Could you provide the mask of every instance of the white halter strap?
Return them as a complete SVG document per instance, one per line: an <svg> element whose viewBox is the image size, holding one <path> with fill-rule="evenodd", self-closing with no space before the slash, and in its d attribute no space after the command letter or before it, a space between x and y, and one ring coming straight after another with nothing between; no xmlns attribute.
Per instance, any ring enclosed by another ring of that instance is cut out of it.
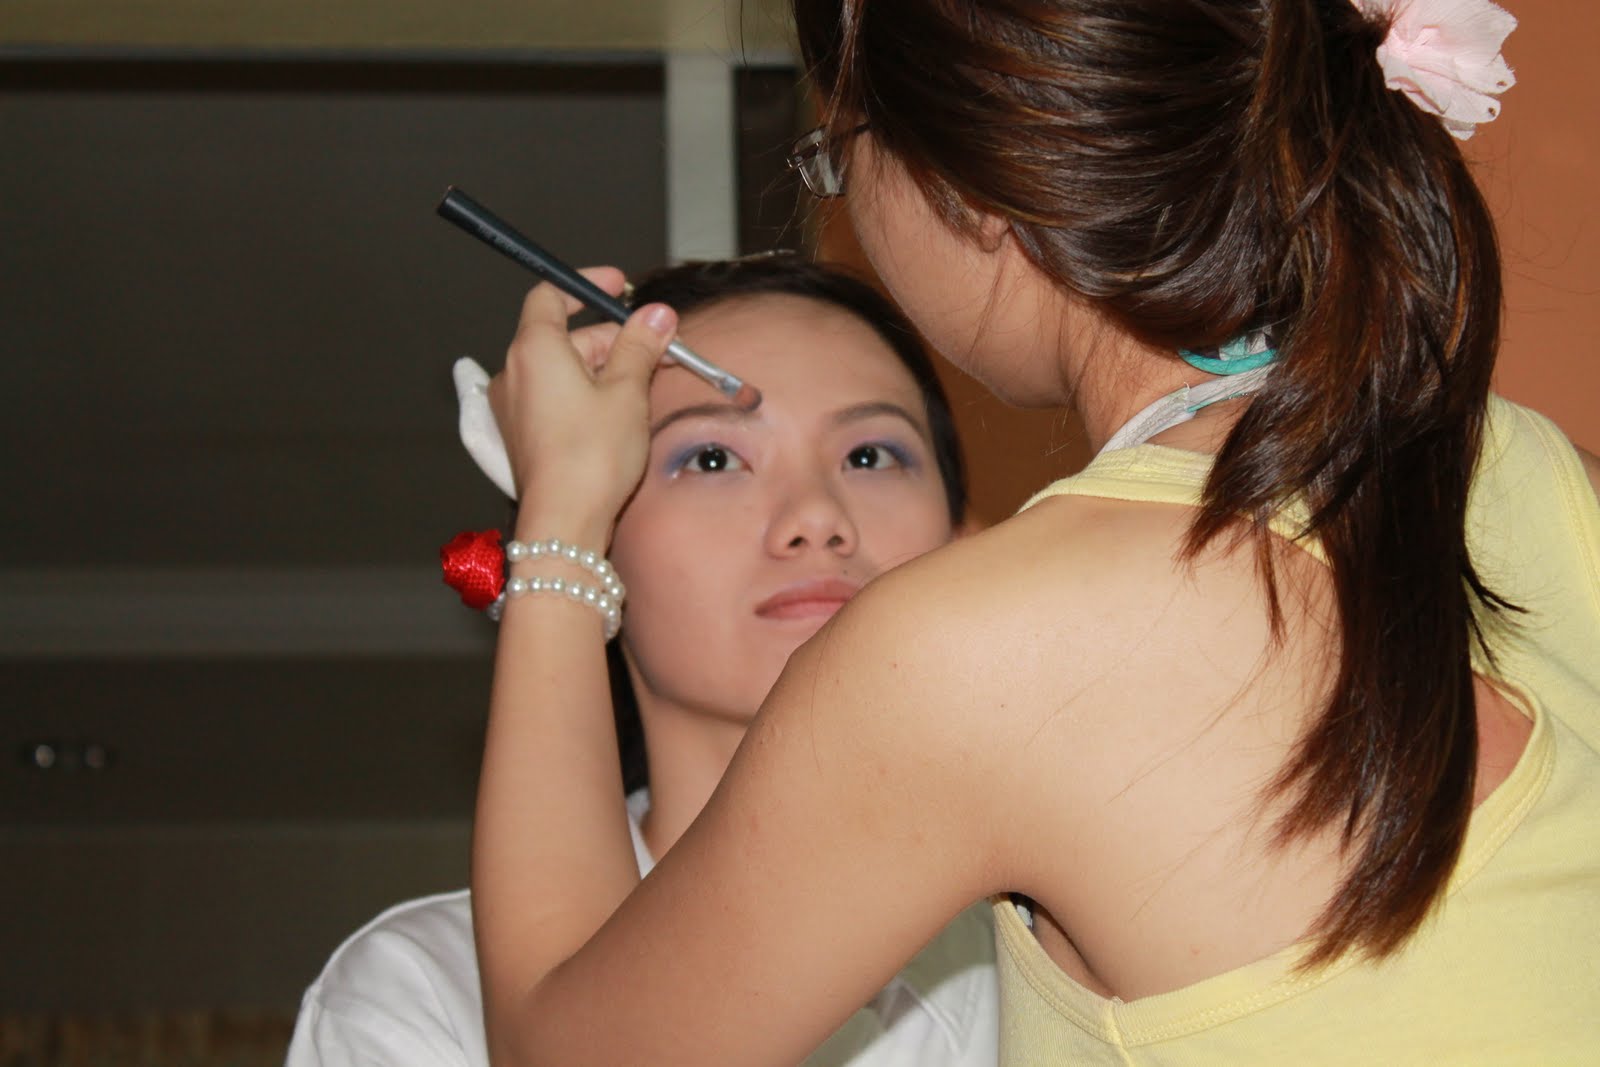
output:
<svg viewBox="0 0 1600 1067"><path fill-rule="evenodd" d="M1133 447L1170 428L1192 419L1198 411L1212 404L1249 395L1260 389L1273 369L1271 363L1236 375L1212 379L1195 386L1187 385L1158 399L1137 413L1124 424L1101 449L1102 453Z"/></svg>

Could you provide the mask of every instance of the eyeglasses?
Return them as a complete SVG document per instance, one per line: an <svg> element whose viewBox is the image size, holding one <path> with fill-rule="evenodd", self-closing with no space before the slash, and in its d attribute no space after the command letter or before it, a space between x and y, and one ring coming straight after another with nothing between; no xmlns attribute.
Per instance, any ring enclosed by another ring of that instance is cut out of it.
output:
<svg viewBox="0 0 1600 1067"><path fill-rule="evenodd" d="M837 198L844 192L844 178L841 163L836 157L852 137L868 129L870 123L863 122L830 143L825 127L818 126L796 140L787 161L789 169L797 171L809 192L820 199Z"/></svg>

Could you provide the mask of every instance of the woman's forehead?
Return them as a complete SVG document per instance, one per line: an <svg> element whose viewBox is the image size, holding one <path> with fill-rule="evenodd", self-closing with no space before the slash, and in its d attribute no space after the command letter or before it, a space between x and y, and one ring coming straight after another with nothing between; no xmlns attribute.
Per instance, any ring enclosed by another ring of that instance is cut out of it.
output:
<svg viewBox="0 0 1600 1067"><path fill-rule="evenodd" d="M764 395L780 401L797 391L813 397L820 392L836 394L842 404L879 396L904 400L920 396L919 385L893 349L873 327L852 312L822 300L789 294L758 294L737 297L689 312L680 323L680 335L690 348L761 389ZM668 367L657 375L651 406L704 401L705 386L684 371Z"/></svg>

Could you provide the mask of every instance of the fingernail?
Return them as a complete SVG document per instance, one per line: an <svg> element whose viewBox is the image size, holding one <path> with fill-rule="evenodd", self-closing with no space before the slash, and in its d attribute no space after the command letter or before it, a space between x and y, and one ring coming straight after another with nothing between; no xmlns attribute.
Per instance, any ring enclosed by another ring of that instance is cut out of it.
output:
<svg viewBox="0 0 1600 1067"><path fill-rule="evenodd" d="M651 307L646 311L644 320L646 325L659 334L665 334L672 329L675 317L671 308L663 303Z"/></svg>

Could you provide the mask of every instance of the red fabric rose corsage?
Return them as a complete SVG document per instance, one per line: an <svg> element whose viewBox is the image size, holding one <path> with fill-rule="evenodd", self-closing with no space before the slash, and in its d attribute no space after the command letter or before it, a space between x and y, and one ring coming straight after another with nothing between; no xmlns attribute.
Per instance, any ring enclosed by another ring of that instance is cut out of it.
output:
<svg viewBox="0 0 1600 1067"><path fill-rule="evenodd" d="M476 610L486 610L501 596L506 582L505 556L500 530L462 531L440 549L440 555L444 582L457 591L466 605Z"/></svg>

